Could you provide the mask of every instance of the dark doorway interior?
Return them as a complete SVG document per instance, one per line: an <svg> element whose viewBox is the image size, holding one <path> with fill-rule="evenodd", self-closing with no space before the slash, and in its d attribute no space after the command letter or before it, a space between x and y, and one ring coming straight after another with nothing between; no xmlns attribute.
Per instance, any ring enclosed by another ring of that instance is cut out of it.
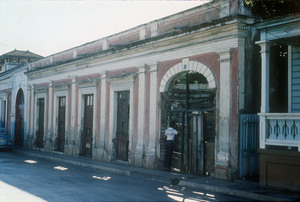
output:
<svg viewBox="0 0 300 202"><path fill-rule="evenodd" d="M6 113L7 115L6 110L6 101L1 101L0 105L1 109L0 120L0 127L5 128L6 128Z"/></svg>
<svg viewBox="0 0 300 202"><path fill-rule="evenodd" d="M273 44L270 48L270 100L270 112L273 113L284 113L288 112L288 49L287 45L275 44Z"/></svg>
<svg viewBox="0 0 300 202"><path fill-rule="evenodd" d="M94 96L92 95L85 95L84 98L84 121L82 139L82 147L81 156L83 156L91 158L92 156L92 151L93 133L93 116L94 100Z"/></svg>
<svg viewBox="0 0 300 202"><path fill-rule="evenodd" d="M129 96L130 98L130 92L128 91L124 91L122 92L118 92L117 95L118 96L117 101L117 121L116 142L116 159L119 160L124 161L128 161L128 156L129 136L129 111L130 101Z"/></svg>
<svg viewBox="0 0 300 202"><path fill-rule="evenodd" d="M57 145L56 150L60 152L64 152L65 138L65 125L66 101L66 97L59 97L58 104L59 104L58 109L58 130Z"/></svg>
<svg viewBox="0 0 300 202"><path fill-rule="evenodd" d="M44 146L43 138L44 134L44 102L44 98L39 98L37 101L37 116L38 114L37 121L37 128L36 137L35 146L41 148L45 147Z"/></svg>
<svg viewBox="0 0 300 202"><path fill-rule="evenodd" d="M23 146L24 136L24 96L22 88L21 90L20 88L17 94L16 105L16 112L15 127L14 144L16 146Z"/></svg>

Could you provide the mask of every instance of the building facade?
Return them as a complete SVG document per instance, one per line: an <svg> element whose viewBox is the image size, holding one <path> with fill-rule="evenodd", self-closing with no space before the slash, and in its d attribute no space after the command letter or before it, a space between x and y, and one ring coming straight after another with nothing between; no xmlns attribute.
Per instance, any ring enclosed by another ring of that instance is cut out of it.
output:
<svg viewBox="0 0 300 202"><path fill-rule="evenodd" d="M5 128L8 130L14 142L14 146L23 146L26 138L26 121L25 116L26 112L27 86L27 77L24 73L28 67L28 63L29 63L42 58L42 57L29 51L15 50L4 54L0 56L0 127Z"/></svg>
<svg viewBox="0 0 300 202"><path fill-rule="evenodd" d="M31 63L26 73L28 85L25 98L27 102L26 119L26 147L63 152L69 155L78 155L106 161L122 161L131 165L149 168L161 168L163 164L165 144L164 131L171 121L175 121L180 134L175 138L175 149L172 168L182 171L210 175L223 179L231 180L238 176L239 166L239 117L241 113L250 113L252 109L251 101L256 99L251 96L254 91L250 76L245 78L245 74L252 75L253 53L253 41L258 35L251 25L253 21L250 11L245 6L243 1L214 1L189 10L130 29L47 57Z"/></svg>

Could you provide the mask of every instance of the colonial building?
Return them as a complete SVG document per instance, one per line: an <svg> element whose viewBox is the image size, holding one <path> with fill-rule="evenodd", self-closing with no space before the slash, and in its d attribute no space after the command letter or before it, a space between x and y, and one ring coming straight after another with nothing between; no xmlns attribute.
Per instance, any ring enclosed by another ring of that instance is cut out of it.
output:
<svg viewBox="0 0 300 202"><path fill-rule="evenodd" d="M26 110L27 82L27 78L24 74L24 72L28 67L28 63L29 63L42 58L42 57L29 51L15 50L4 54L0 56L0 127L5 128L9 131L11 135L14 140L14 145L19 146L23 146L25 139L25 131L26 121L24 117Z"/></svg>
<svg viewBox="0 0 300 202"><path fill-rule="evenodd" d="M176 170L209 175L228 180L239 177L239 118L241 113L252 113L257 105L253 80L253 39L260 37L252 27L253 20L250 12L240 0L232 1L214 1L174 15L153 21L122 32L61 52L31 63L26 74L28 78L28 90L24 91L27 102L26 147L63 152L69 155L78 155L106 161L122 161L131 165L152 168L159 168L163 166L165 142L164 132L170 121L174 120L180 133L176 138L173 166Z"/></svg>
<svg viewBox="0 0 300 202"><path fill-rule="evenodd" d="M295 189L300 189L300 129L300 74L300 15L298 14L263 22L255 25L260 32L260 41L255 42L261 46L261 74L262 78L261 83L261 100L260 121L260 182L265 185L284 187Z"/></svg>

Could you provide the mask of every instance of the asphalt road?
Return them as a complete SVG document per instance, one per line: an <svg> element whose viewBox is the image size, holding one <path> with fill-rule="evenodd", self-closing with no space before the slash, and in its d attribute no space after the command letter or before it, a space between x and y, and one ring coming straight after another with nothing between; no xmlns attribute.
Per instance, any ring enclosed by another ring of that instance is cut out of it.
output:
<svg viewBox="0 0 300 202"><path fill-rule="evenodd" d="M197 190L190 188L177 186L136 176L128 176L80 167L37 158L29 157L19 153L0 151L0 201L10 202L21 201L76 201L245 201L245 199L237 198L220 194L206 192L202 190Z"/></svg>

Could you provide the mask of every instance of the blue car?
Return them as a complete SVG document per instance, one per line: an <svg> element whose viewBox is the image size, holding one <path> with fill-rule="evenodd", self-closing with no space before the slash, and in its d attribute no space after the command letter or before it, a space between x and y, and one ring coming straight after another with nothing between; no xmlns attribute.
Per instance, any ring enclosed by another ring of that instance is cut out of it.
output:
<svg viewBox="0 0 300 202"><path fill-rule="evenodd" d="M10 136L8 131L4 128L0 128L0 149L10 149L10 151L13 147L13 141Z"/></svg>

